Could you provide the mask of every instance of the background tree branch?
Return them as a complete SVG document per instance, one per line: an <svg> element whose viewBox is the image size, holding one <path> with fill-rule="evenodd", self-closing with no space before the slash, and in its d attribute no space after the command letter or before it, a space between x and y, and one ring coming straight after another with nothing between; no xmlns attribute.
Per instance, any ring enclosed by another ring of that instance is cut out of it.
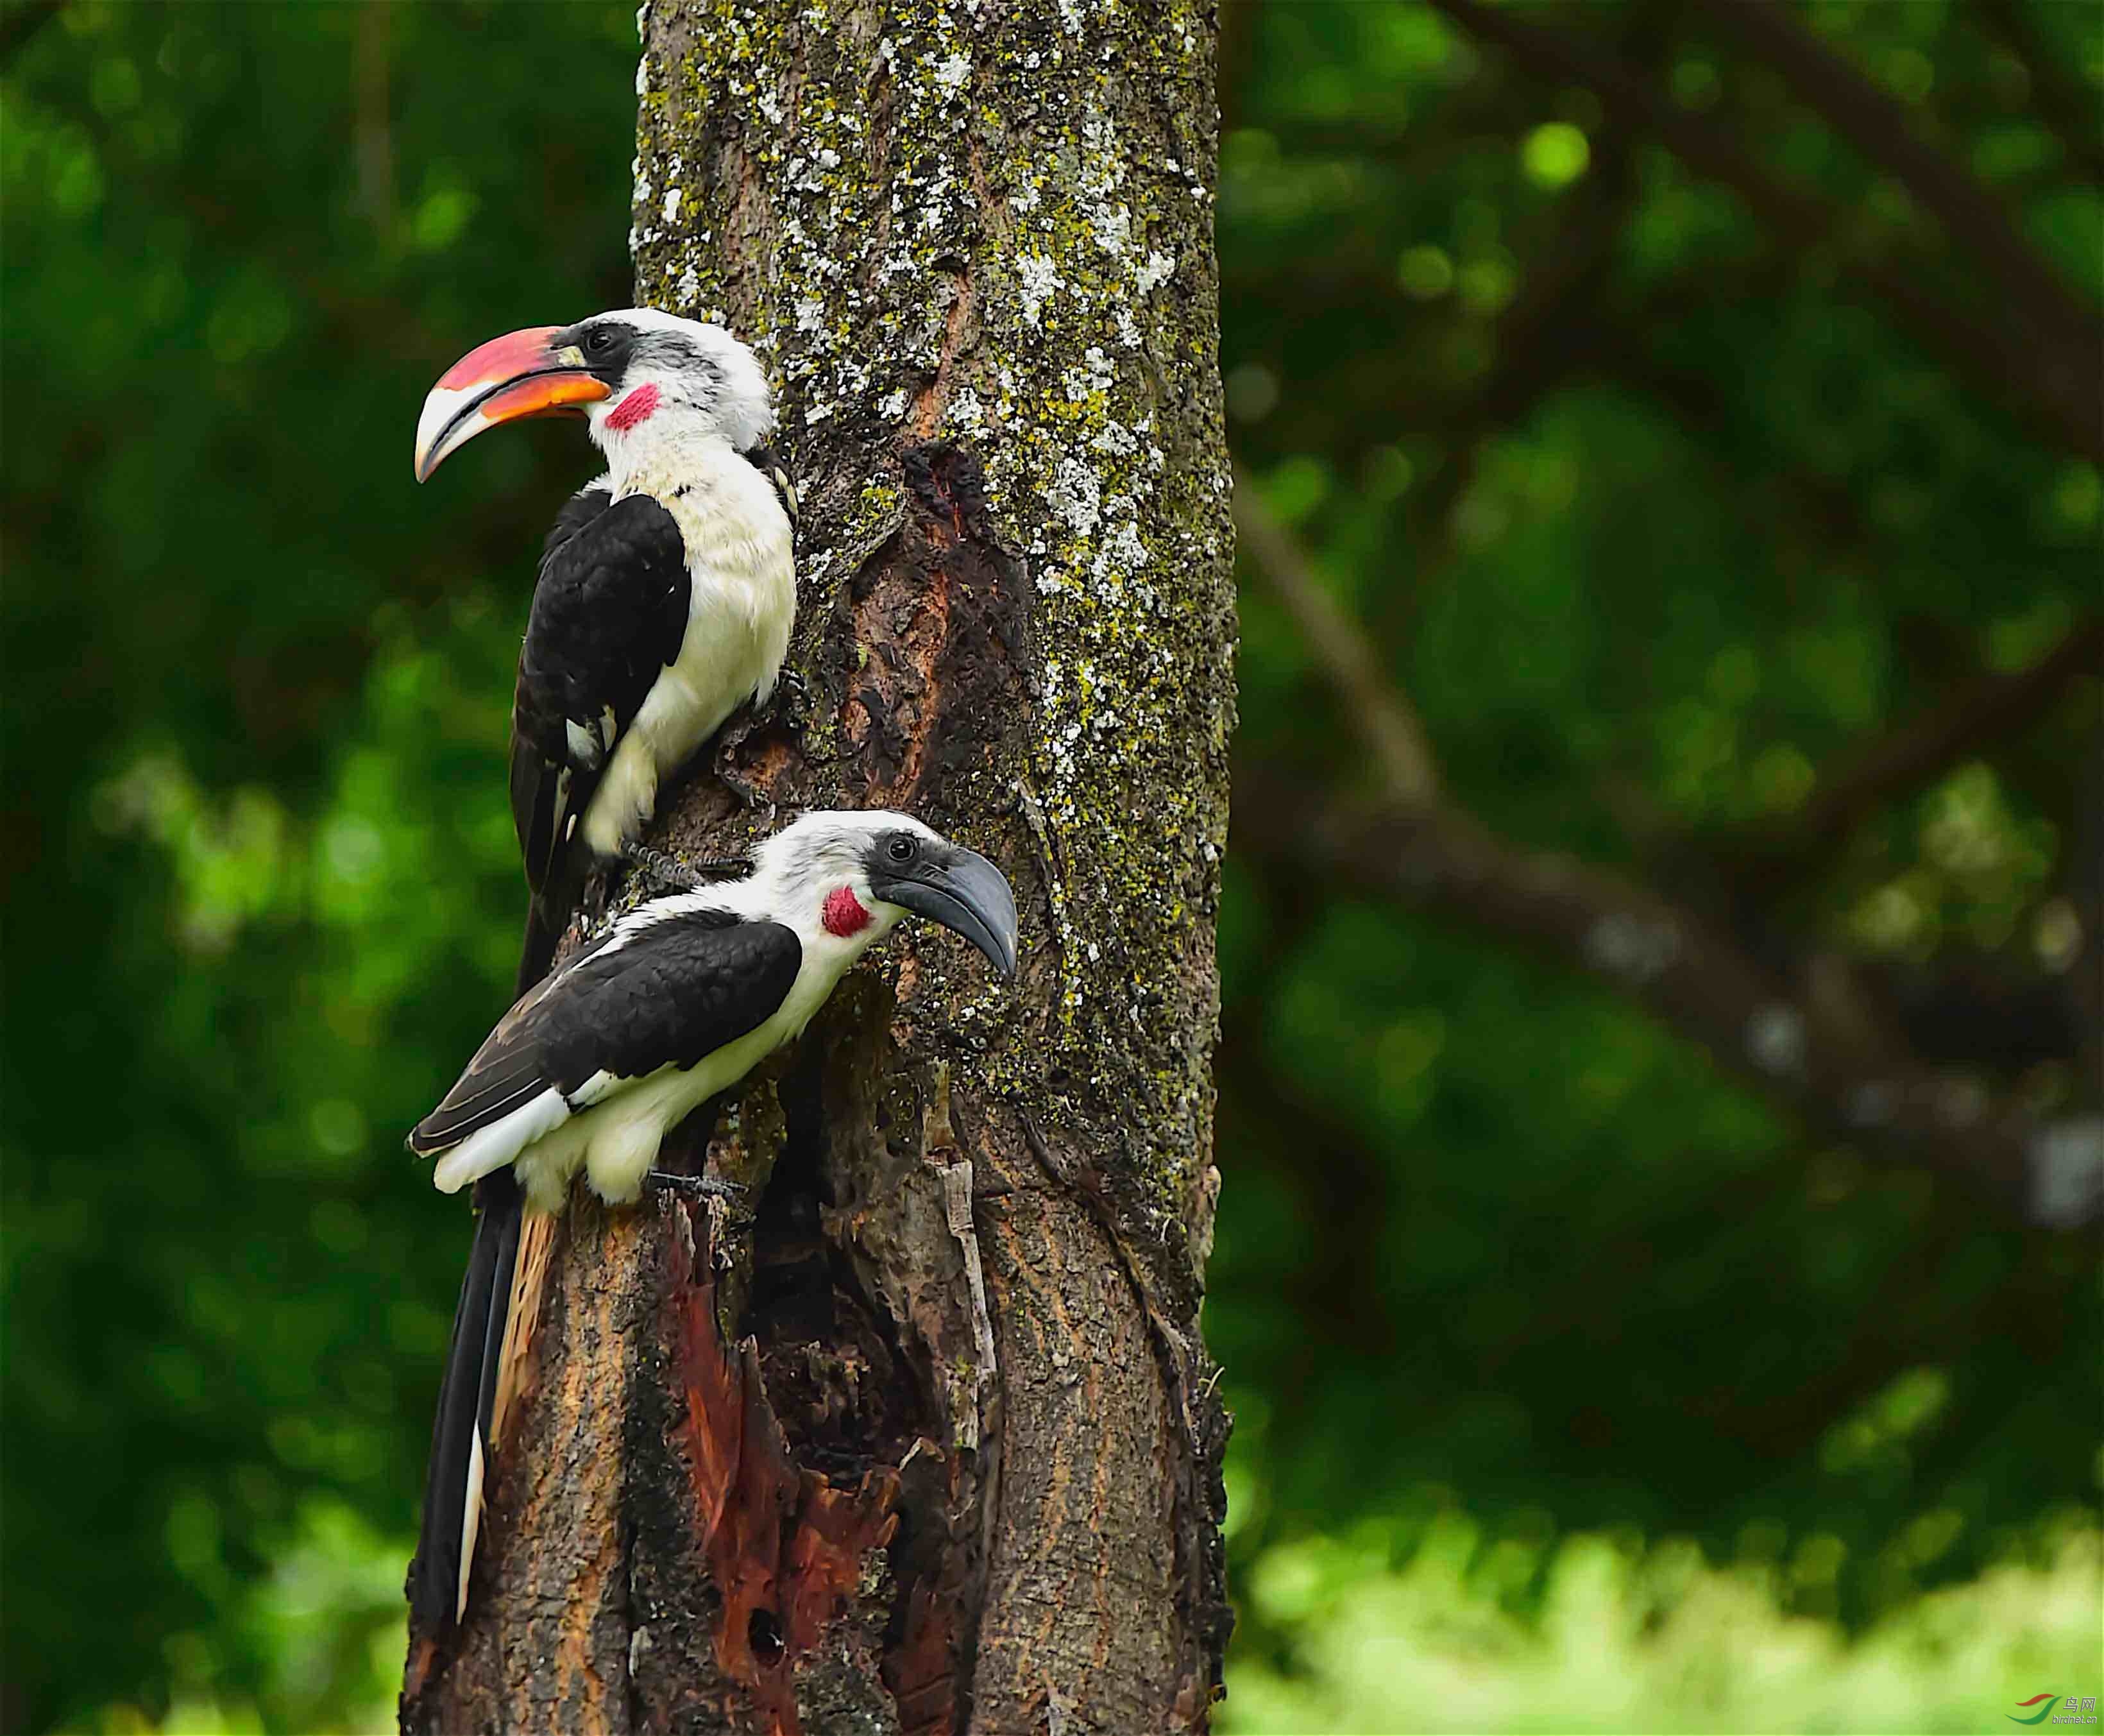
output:
<svg viewBox="0 0 2104 1736"><path fill-rule="evenodd" d="M2083 618L2047 653L2022 669L1978 675L1949 691L1938 703L1848 748L1821 773L1808 798L1791 814L1701 846L1713 870L1737 882L1776 886L1814 875L1869 817L1885 804L1927 786L1966 757L1982 753L2031 725L2079 680L2104 678L2104 615Z"/></svg>
<svg viewBox="0 0 2104 1736"><path fill-rule="evenodd" d="M1633 128L1654 136L1693 169L1733 189L1762 221L1799 251L1837 247L1845 227L1836 208L1816 196L1789 186L1763 172L1720 126L1675 108L1664 94L1625 73L1575 35L1540 26L1478 0L1431 0L1432 4L1471 35L1500 47L1540 78L1578 80ZM1926 348L1964 369L1983 395L1999 399L2012 384L2020 385L2030 412L2093 462L2104 462L2104 413L2093 391L2095 341L2076 342L2066 357L2024 337L2015 337L1927 289L1919 272L1861 250L1839 248L1843 273L1874 294L1875 305L1895 315Z"/></svg>
<svg viewBox="0 0 2104 1736"><path fill-rule="evenodd" d="M2018 234L2004 211L1961 167L1918 138L1913 117L1804 28L1778 0L1700 0L1704 16L1772 65L1788 82L1791 90L1867 158L1896 176L1972 260L1999 280L2010 298L2023 309L2041 346L2066 351L2073 386L2096 387L2100 377L2098 310L2082 301Z"/></svg>
<svg viewBox="0 0 2104 1736"><path fill-rule="evenodd" d="M1281 524L1248 476L1237 473L1233 511L1239 542L1257 563L1343 700L1357 734L1375 759L1393 799L1406 806L1434 800L1438 785L1437 769L1423 727L1397 689L1381 672L1372 645L1333 599L1313 571L1303 549Z"/></svg>

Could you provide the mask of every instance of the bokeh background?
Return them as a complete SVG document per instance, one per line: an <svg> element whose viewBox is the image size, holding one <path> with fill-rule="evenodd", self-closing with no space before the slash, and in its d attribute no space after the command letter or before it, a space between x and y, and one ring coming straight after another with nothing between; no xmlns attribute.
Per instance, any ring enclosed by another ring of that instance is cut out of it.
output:
<svg viewBox="0 0 2104 1736"><path fill-rule="evenodd" d="M1222 926L1221 1206L1206 1326L1238 1422L1228 1465L1237 1632L1224 1730L1996 1729L2022 1698L2102 1692L2098 1515L2104 1379L2097 1241L2098 888L2104 874L2097 313L2104 279L2104 10L2071 0L1822 0L1756 16L1695 0L1505 4L1231 4L1222 45L1224 356L1245 538L1237 815ZM570 428L481 444L440 488L409 481L415 408L439 369L487 335L626 301L633 5L172 6L14 0L0 11L5 473L4 1681L6 1731L388 1729L420 1470L466 1225L399 1143L506 997L521 903L501 760L512 661L540 530L589 461Z"/></svg>

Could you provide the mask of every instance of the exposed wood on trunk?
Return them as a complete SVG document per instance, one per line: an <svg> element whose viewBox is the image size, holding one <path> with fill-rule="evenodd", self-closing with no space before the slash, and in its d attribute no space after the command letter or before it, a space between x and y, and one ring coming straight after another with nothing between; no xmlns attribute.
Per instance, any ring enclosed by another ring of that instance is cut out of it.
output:
<svg viewBox="0 0 2104 1736"><path fill-rule="evenodd" d="M848 980L800 1046L681 1133L672 1167L712 1165L751 1191L731 1214L662 1203L620 1214L585 1205L559 1240L536 1368L499 1466L466 1627L411 1675L405 1729L963 1732L1204 1729L1226 1640L1219 1457L1226 1431L1197 1329L1212 1207L1210 1052L1218 1008L1211 930L1224 828L1233 621L1211 237L1214 19L1202 8L1031 5L732 6L661 0L647 8L635 232L642 299L729 324L758 345L782 394L782 436L803 490L796 694L771 715L733 724L724 754L780 807L902 806L995 858L1016 886L1024 930L1019 980L1004 987L950 937L908 928ZM664 800L653 844L687 855L722 855L773 822L739 806L706 765Z"/></svg>

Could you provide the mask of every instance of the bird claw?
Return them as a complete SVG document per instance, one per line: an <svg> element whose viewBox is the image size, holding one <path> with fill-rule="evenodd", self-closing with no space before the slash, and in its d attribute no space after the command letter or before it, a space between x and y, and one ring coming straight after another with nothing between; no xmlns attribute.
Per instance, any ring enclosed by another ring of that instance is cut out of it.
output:
<svg viewBox="0 0 2104 1736"><path fill-rule="evenodd" d="M662 886L684 890L697 890L702 883L699 874L666 853L636 843L625 845L623 855L632 866Z"/></svg>
<svg viewBox="0 0 2104 1736"><path fill-rule="evenodd" d="M769 720L778 723L791 734L802 734L809 720L810 694L809 685L800 674L786 667L780 671L768 705Z"/></svg>
<svg viewBox="0 0 2104 1736"><path fill-rule="evenodd" d="M689 1175L652 1170L646 1172L645 1180L659 1189L697 1203L711 1198L734 1198L746 1192L741 1185L711 1176Z"/></svg>
<svg viewBox="0 0 2104 1736"><path fill-rule="evenodd" d="M666 852L632 842L624 846L624 856L633 866L663 886L685 891L702 890L715 880L741 877L750 865L738 859L706 859L690 864Z"/></svg>

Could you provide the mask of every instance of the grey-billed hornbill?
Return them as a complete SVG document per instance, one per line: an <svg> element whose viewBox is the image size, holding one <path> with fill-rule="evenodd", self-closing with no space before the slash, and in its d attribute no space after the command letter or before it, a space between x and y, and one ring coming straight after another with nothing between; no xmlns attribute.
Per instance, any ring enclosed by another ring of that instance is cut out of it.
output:
<svg viewBox="0 0 2104 1736"><path fill-rule="evenodd" d="M419 481L484 429L524 417L582 413L608 470L564 506L545 546L519 661L512 719L510 801L532 896L516 990L522 993L545 973L591 868L629 853L653 814L658 791L744 701L765 702L781 671L795 611L792 484L765 443L775 426L768 384L751 350L721 328L647 309L602 313L570 326L526 328L481 345L448 370L426 398L418 426L414 470Z"/></svg>
<svg viewBox="0 0 2104 1736"><path fill-rule="evenodd" d="M993 864L903 814L874 811L809 813L757 846L750 877L653 899L630 913L519 999L492 1032L444 1100L408 1136L412 1150L436 1158L434 1184L449 1194L475 1180L481 1208L439 1399L411 1600L417 1631L435 1634L464 1613L485 1475L539 1302L533 1259L520 1259L522 1230L545 1232L579 1171L608 1203L631 1203L650 1178L706 1192L721 1185L654 1171L660 1141L692 1111L801 1032L849 966L907 913L922 914L964 936L1005 977L1016 968L1017 914L1010 887Z"/></svg>

